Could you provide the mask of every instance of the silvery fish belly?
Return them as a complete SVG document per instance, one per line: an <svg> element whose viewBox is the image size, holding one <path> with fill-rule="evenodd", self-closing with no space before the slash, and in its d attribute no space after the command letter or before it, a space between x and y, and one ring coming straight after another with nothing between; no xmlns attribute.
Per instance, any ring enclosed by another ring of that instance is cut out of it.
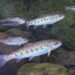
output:
<svg viewBox="0 0 75 75"><path fill-rule="evenodd" d="M0 20L0 24L2 25L13 26L19 25L22 24L26 23L25 22L25 20L18 17L13 17L15 18L8 18Z"/></svg>
<svg viewBox="0 0 75 75"><path fill-rule="evenodd" d="M0 38L0 42L8 45L19 45L27 43L29 40L27 38L17 37L9 37L5 39L4 39L1 40Z"/></svg>
<svg viewBox="0 0 75 75"><path fill-rule="evenodd" d="M28 43L23 47L22 48L17 50L17 51L12 53L8 55L0 55L0 67L4 66L6 62L10 61L12 59L16 59L16 62L18 62L22 59L27 58L29 58L29 61L33 58L37 56L43 55L49 53L47 52L51 52L51 51L56 49L60 47L62 44L62 42L57 40L42 40L44 41L40 41L32 43Z"/></svg>
<svg viewBox="0 0 75 75"><path fill-rule="evenodd" d="M27 27L31 26L32 25L37 26L41 25L45 26L49 24L53 24L59 21L65 17L63 14L48 14L50 15L45 15L41 17L31 20L27 22Z"/></svg>

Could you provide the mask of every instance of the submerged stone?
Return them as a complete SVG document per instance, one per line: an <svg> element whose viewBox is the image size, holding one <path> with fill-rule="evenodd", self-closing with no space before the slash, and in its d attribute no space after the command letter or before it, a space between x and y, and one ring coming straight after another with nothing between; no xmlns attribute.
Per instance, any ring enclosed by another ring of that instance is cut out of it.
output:
<svg viewBox="0 0 75 75"><path fill-rule="evenodd" d="M21 67L18 71L18 74L16 75L69 75L69 73L67 69L63 66L55 64L50 63L46 63L36 64L37 63L33 64L35 63L29 63L31 64L26 64Z"/></svg>
<svg viewBox="0 0 75 75"><path fill-rule="evenodd" d="M32 34L28 31L23 31L19 29L13 28L8 30L7 29L6 33L12 36L19 36L28 38L31 37Z"/></svg>

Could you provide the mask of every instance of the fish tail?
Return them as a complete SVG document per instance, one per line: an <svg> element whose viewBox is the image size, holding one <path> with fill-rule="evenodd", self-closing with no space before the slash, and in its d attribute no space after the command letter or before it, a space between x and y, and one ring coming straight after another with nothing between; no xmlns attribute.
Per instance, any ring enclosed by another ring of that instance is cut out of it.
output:
<svg viewBox="0 0 75 75"><path fill-rule="evenodd" d="M3 67L6 63L7 62L4 58L5 56L4 55L0 55L0 67Z"/></svg>

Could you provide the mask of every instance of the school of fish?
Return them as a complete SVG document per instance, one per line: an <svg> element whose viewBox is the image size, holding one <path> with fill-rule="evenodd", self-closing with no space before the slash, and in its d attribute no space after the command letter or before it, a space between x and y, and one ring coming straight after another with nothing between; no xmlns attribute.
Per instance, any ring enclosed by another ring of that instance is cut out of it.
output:
<svg viewBox="0 0 75 75"><path fill-rule="evenodd" d="M29 42L29 39L20 37L7 37L9 38L1 39L0 38L0 43L3 43L9 45L16 45L21 46L19 45L24 44L24 47L21 48L16 51L15 51L12 53L0 55L0 67L4 66L8 61L15 59L16 61L17 62L18 62L23 59L25 58L29 58L29 61L33 59L35 57L49 53L47 54L50 55L51 51L55 50L61 46L62 46L62 42L61 41L52 39L39 41L33 43ZM48 15L41 16L37 18L30 20L26 20L25 22L25 20L18 17L16 18L9 18L0 20L0 24L4 26L5 25L6 26L10 26L8 25L15 27L23 24L27 26L27 28L28 28L33 25L34 25L36 29L37 26L43 26L44 28L48 25L52 25L57 22L61 20L65 17L63 14L46 14Z"/></svg>

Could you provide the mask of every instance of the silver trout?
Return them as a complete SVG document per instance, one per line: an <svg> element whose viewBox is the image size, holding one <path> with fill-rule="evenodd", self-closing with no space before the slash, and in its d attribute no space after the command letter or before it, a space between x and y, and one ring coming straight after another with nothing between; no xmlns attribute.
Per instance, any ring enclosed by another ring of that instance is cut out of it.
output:
<svg viewBox="0 0 75 75"><path fill-rule="evenodd" d="M12 26L13 27L18 26L25 23L26 21L25 20L18 17L14 17L10 18L7 18L0 20L0 25L7 26Z"/></svg>
<svg viewBox="0 0 75 75"><path fill-rule="evenodd" d="M37 26L41 26L41 24L44 28L48 25L51 25L61 20L65 17L63 14L46 14L48 15L41 16L32 20L28 21L27 22L27 28L33 25L33 27L34 25L36 29Z"/></svg>
<svg viewBox="0 0 75 75"><path fill-rule="evenodd" d="M19 46L28 42L29 40L27 38L19 37L7 37L9 38L0 39L0 42L8 45L19 45Z"/></svg>
<svg viewBox="0 0 75 75"><path fill-rule="evenodd" d="M51 51L56 49L60 47L62 44L62 42L57 40L42 40L44 41L40 41L32 43L27 43L23 48L19 49L15 52L12 53L8 55L7 54L5 55L0 55L0 67L4 66L6 62L10 61L12 59L16 59L16 62L18 62L23 59L25 58L29 58L29 61L33 60L31 59L37 56L43 55L49 53L47 52L51 52Z"/></svg>

